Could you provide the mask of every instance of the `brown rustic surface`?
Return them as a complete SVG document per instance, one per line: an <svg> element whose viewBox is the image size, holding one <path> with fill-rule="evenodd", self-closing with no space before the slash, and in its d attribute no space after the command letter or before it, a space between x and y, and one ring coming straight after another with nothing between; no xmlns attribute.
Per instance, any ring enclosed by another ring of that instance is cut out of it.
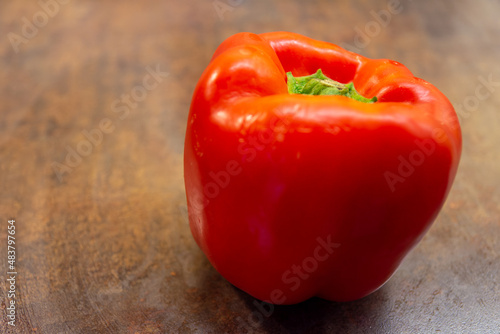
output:
<svg viewBox="0 0 500 334"><path fill-rule="evenodd" d="M45 15L41 3L34 1L1 1L0 6L0 305L0 333L446 333L500 333L500 130L500 64L500 4L495 1L400 1L400 13L393 14L384 22L375 20L374 14L388 9L388 1L225 1L231 9L218 16L213 0L153 1L63 1L55 7L53 1L43 0L51 5L52 16ZM463 157L457 178L443 210L426 236L385 287L365 299L346 304L314 299L295 306L277 307L260 321L253 298L230 285L211 266L192 238L188 227L182 169L183 136L193 87L218 44L231 34L243 31L259 32L289 30L345 46L368 57L396 59L442 90L461 112L464 140ZM17 316L15 329L6 323L7 281L7 219L16 219ZM128 105L116 101L143 84L144 77L157 68L169 74L159 78L158 86ZM57 175L53 166L66 163L67 151L79 148L88 154ZM488 97L476 98L476 87L489 78L497 83ZM84 147L84 130L95 134L98 129L108 130L95 145ZM27 27L35 18L40 27Z"/></svg>

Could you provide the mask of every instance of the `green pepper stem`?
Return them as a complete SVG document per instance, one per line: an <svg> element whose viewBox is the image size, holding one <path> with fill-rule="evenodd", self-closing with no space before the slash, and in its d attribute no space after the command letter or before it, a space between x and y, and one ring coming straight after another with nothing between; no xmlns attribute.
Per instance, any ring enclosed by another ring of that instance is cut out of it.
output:
<svg viewBox="0 0 500 334"><path fill-rule="evenodd" d="M318 95L334 95L345 96L360 102L367 103L373 103L377 101L377 96L369 99L359 94L354 87L353 83L343 84L329 78L322 73L320 68L316 73L308 76L294 77L291 72L287 72L287 80L288 92L291 94Z"/></svg>

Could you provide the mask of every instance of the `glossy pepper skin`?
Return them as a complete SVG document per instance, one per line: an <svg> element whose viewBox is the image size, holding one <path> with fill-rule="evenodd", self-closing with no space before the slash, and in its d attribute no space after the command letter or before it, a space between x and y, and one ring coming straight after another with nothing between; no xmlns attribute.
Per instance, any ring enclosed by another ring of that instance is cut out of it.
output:
<svg viewBox="0 0 500 334"><path fill-rule="evenodd" d="M436 217L446 198L456 173L461 151L461 133L457 117L448 99L432 85L412 75L406 67L392 60L373 60L347 51L335 45L287 32L259 34L241 33L229 38L220 45L196 86L189 115L185 143L184 169L190 226L194 238L215 268L231 283L258 299L276 304L294 304L315 296L335 301L348 301L364 297L382 286L392 275L405 256L421 239ZM319 68L330 78L343 83L351 82L364 98L378 97L377 103L362 103L343 96L312 96L287 93L287 71L296 76L314 74Z"/></svg>

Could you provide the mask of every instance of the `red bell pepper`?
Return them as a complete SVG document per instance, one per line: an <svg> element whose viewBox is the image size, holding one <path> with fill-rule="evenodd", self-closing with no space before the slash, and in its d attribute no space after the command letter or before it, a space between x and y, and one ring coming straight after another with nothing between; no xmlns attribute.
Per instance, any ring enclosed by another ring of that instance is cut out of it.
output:
<svg viewBox="0 0 500 334"><path fill-rule="evenodd" d="M294 33L277 32L261 34L241 33L229 38L220 45L196 86L189 115L185 143L184 169L190 226L195 240L213 265L229 282L258 299L276 304L294 304L314 296L337 301L347 301L364 297L382 286L393 274L405 256L419 241L435 219L446 198L456 173L461 151L461 132L455 112L447 98L432 85L416 77L402 64L389 60L372 60L345 50L333 44L314 40Z"/></svg>

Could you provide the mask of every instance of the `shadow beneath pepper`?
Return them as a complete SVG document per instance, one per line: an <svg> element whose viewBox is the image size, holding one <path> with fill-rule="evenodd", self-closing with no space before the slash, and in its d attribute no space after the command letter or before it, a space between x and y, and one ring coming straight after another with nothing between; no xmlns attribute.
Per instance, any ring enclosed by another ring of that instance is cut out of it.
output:
<svg viewBox="0 0 500 334"><path fill-rule="evenodd" d="M272 305L256 299L238 288L233 287L248 307L247 315L239 317L237 321L239 329L243 328L249 333L345 333L355 332L360 328L384 328L388 325L384 322L391 307L383 288L360 300L349 302L333 302L318 298L312 298L296 305Z"/></svg>

